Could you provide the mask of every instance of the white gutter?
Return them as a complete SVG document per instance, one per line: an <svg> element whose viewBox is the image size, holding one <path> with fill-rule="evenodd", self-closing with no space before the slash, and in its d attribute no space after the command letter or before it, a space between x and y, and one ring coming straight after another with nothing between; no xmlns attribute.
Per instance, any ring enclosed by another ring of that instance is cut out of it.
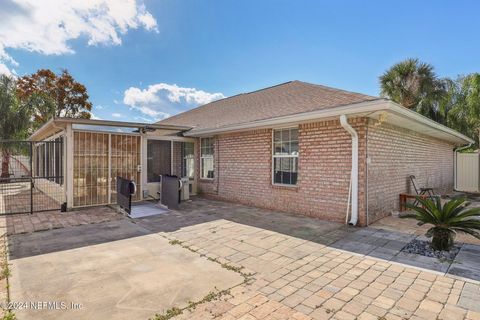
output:
<svg viewBox="0 0 480 320"><path fill-rule="evenodd" d="M474 142L472 139L456 131L438 123L426 117L386 99L379 99L365 102L318 110L302 113L261 120L252 121L238 124L229 125L221 127L192 130L184 132L184 136L197 137L207 137L218 134L225 133L238 132L255 129L270 128L287 124L299 123L328 118L336 118L341 115L349 115L364 116L367 114L371 114L376 111L382 112L383 111L390 112L403 118L409 119L432 129L435 131L442 132L453 138L449 140L458 144L468 142Z"/></svg>
<svg viewBox="0 0 480 320"><path fill-rule="evenodd" d="M473 142L472 142L468 144L468 145L460 147L454 149L454 191L457 191L457 152L471 147L473 144Z"/></svg>
<svg viewBox="0 0 480 320"><path fill-rule="evenodd" d="M346 115L342 114L340 117L340 124L345 130L351 134L352 138L352 158L351 179L350 177L351 185L351 215L349 225L356 225L358 221L358 135L356 131L352 128L348 122ZM349 194L349 201L350 199L350 192Z"/></svg>
<svg viewBox="0 0 480 320"><path fill-rule="evenodd" d="M466 141L470 143L474 143L475 141L468 137L454 130L424 116L414 111L404 107L392 101L388 101L389 105L388 110L397 114L416 121L431 128L445 133L455 137L461 140Z"/></svg>
<svg viewBox="0 0 480 320"><path fill-rule="evenodd" d="M243 123L236 124L215 128L200 129L196 130L194 128L190 131L185 132L183 136L206 137L220 133L233 132L238 132L252 129L271 128L277 126L283 126L287 123L296 123L309 121L324 118L336 118L342 114L351 114L368 113L387 108L387 100L383 99L379 99L370 101L352 104L331 108L283 116L261 120L257 120Z"/></svg>

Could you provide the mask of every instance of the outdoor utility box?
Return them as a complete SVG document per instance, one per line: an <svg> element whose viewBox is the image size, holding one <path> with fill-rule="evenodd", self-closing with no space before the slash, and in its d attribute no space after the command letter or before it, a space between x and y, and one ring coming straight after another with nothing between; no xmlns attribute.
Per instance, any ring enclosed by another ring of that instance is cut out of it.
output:
<svg viewBox="0 0 480 320"><path fill-rule="evenodd" d="M190 188L190 180L188 177L185 177L181 178L181 201L184 201L189 200Z"/></svg>
<svg viewBox="0 0 480 320"><path fill-rule="evenodd" d="M161 175L161 196L160 194L161 203L166 206L170 209L175 209L175 210L179 208L180 198L181 193L180 186L181 185L180 180L177 176L167 175Z"/></svg>

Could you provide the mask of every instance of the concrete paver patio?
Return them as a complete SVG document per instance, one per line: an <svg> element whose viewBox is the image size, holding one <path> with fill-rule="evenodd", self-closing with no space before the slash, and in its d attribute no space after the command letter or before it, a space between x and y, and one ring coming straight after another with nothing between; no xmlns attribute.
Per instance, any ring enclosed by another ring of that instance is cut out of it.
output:
<svg viewBox="0 0 480 320"><path fill-rule="evenodd" d="M186 319L210 319L212 314L221 314L223 319L414 319L479 319L480 308L474 301L480 300L480 287L478 281L461 278L384 259L376 256L338 248L343 244L342 240L353 234L372 244L377 241L374 252L390 243L392 250L401 250L401 244L394 248L400 236L380 229L350 228L340 225L312 219L220 202L199 200L183 205L181 212L172 213L168 215L139 219L138 223L155 232L159 232L179 241L184 245L212 258L242 266L255 272L255 281L251 286L236 287L234 297L227 302L211 303L191 313L182 316ZM475 260L480 264L480 256Z"/></svg>
<svg viewBox="0 0 480 320"><path fill-rule="evenodd" d="M185 249L171 245L166 238L153 234L125 219L123 220L33 233L26 235L13 236L10 241L12 274L10 282L11 288L11 300L16 302L39 301L65 303L67 310L50 309L36 310L30 305L15 311L18 319L147 319L156 313L164 311L174 306L181 308L187 306L188 302L200 300L212 291L229 289L242 283L245 279L240 275L222 268L219 264L211 262ZM72 306L72 302L79 307Z"/></svg>
<svg viewBox="0 0 480 320"><path fill-rule="evenodd" d="M103 307L98 309L103 315L124 306L125 301L115 294L123 289L115 284L119 280L107 276L110 272L122 269L133 277L145 258L153 259L164 253L176 262L176 257L188 253L191 260L200 259L198 263L213 264L204 268L218 268L220 262L254 273L252 282L236 285L229 281L231 297L202 304L192 311L186 311L176 318L193 319L448 319L480 319L480 285L478 281L451 275L441 268L439 272L409 265L408 261L395 261L403 244L413 238L411 233L392 232L381 228L356 228L309 218L216 201L197 199L181 205L181 210L143 219L123 220L13 236L11 240L11 261L13 265L12 292L18 290L28 297L55 298L54 288L69 289L54 277L59 273L65 283L75 283L100 292L99 296L110 295L110 299L98 300ZM166 301L151 291L152 283L137 282L138 295L147 298L149 313L138 313L129 319L145 319L170 307L183 307L180 301ZM466 260L480 265L480 257L475 252L479 246L467 244L461 248ZM193 275L186 271L177 276L186 290L203 275ZM163 282L162 273L149 270L157 288L169 287L169 283ZM46 278L52 290L40 285L39 279L33 287L27 287L36 278ZM112 313L109 318L122 318L122 313ZM78 319L87 318L85 313L75 313ZM163 267L147 259L155 269ZM85 256L78 266L75 257ZM43 273L51 267L57 272ZM104 286L94 285L98 278ZM239 275L219 267L224 272ZM84 297L94 300L91 294ZM164 237L175 241L169 243Z"/></svg>

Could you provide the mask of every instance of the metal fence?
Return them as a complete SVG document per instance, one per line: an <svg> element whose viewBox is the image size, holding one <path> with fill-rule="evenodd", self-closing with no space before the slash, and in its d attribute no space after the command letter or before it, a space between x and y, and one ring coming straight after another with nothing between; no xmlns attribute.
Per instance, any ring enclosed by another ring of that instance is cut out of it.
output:
<svg viewBox="0 0 480 320"><path fill-rule="evenodd" d="M63 138L61 137L48 141L24 141L0 140L0 214L30 213L53 210L59 210L66 201L64 182L64 157Z"/></svg>

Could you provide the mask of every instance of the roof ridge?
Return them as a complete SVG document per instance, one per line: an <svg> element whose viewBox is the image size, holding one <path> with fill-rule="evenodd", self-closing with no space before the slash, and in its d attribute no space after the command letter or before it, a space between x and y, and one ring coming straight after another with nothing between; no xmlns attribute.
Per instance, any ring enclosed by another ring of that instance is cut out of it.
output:
<svg viewBox="0 0 480 320"><path fill-rule="evenodd" d="M321 84L312 83L298 80L291 81L293 82L298 82L300 83L318 87L322 88L327 90L334 91L349 93L357 94L374 98L381 98L379 97L370 95L354 91L346 90L334 87L332 87Z"/></svg>
<svg viewBox="0 0 480 320"><path fill-rule="evenodd" d="M258 100L268 104L269 100L281 99L283 91L289 92L289 96L283 96L283 101L276 101L276 103L282 105L289 102L294 110L299 102L303 107L297 108L299 110L303 108L311 109L329 107L334 104L353 102L380 99L378 97L317 84L305 82L297 80L292 80L252 91L238 94L213 101L179 113L157 122L158 123L175 123L187 119L190 126L195 123L200 126L197 117L201 118L204 113L208 114L212 112L208 110L216 110L221 113L226 106L230 106L228 110L236 106L236 110L244 112L251 112L250 116L243 114L244 118L254 117L254 112L248 108L244 109L245 105L251 104ZM268 109L264 112L275 114L272 108ZM212 117L219 117L223 119L226 115L220 114ZM313 106L312 103L318 103L318 106ZM210 122L217 122L213 119L209 119ZM291 94L295 94L296 98L291 97ZM320 102L323 98L324 103ZM284 110L278 112L286 112Z"/></svg>
<svg viewBox="0 0 480 320"><path fill-rule="evenodd" d="M296 80L292 80L290 81L289 81L274 85L266 87L252 91L244 93L239 94L239 95L244 94L250 94L266 90L281 86L289 84L298 81Z"/></svg>

